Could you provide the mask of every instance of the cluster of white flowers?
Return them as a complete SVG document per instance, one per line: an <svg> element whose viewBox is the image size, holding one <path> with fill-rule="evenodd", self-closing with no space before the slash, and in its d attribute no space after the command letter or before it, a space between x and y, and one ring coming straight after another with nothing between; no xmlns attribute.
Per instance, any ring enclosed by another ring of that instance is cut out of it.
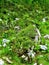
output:
<svg viewBox="0 0 49 65"><path fill-rule="evenodd" d="M0 61L0 65L4 65L4 62L1 58Z"/></svg>
<svg viewBox="0 0 49 65"><path fill-rule="evenodd" d="M19 20L19 18L15 18L15 20Z"/></svg>
<svg viewBox="0 0 49 65"><path fill-rule="evenodd" d="M35 57L35 52L32 51L34 50L28 50L28 53L27 53L30 58L31 55L32 58Z"/></svg>
<svg viewBox="0 0 49 65"><path fill-rule="evenodd" d="M7 39L3 39L3 47L6 47L6 43L9 43L11 41Z"/></svg>
<svg viewBox="0 0 49 65"><path fill-rule="evenodd" d="M48 34L43 37L49 39L49 35Z"/></svg>
<svg viewBox="0 0 49 65"><path fill-rule="evenodd" d="M28 49L28 53L26 54L29 56L25 56L24 54L20 57L27 61L28 59L28 57L30 57L34 58L35 56L35 52L33 52L34 46L32 46L30 51L30 49Z"/></svg>
<svg viewBox="0 0 49 65"><path fill-rule="evenodd" d="M1 17L0 20L1 21L2 21Z"/></svg>
<svg viewBox="0 0 49 65"><path fill-rule="evenodd" d="M43 50L47 50L47 47L44 45L40 45L40 48Z"/></svg>

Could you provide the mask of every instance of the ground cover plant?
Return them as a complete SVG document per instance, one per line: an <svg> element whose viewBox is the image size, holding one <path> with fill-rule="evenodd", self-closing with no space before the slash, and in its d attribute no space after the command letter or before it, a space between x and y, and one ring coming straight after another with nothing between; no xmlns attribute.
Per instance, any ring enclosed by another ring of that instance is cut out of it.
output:
<svg viewBox="0 0 49 65"><path fill-rule="evenodd" d="M49 0L0 0L0 65L49 65Z"/></svg>

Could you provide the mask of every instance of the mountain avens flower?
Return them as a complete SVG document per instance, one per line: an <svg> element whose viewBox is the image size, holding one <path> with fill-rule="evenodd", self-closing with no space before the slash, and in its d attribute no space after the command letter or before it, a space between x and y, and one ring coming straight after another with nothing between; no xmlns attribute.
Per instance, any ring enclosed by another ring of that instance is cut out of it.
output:
<svg viewBox="0 0 49 65"><path fill-rule="evenodd" d="M3 39L3 43L9 43L10 41L11 40L5 39Z"/></svg>

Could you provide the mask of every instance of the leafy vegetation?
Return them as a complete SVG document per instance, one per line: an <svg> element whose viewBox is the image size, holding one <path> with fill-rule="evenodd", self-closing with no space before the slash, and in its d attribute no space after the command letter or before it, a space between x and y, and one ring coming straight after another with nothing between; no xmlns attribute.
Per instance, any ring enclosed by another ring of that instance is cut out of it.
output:
<svg viewBox="0 0 49 65"><path fill-rule="evenodd" d="M0 0L0 65L49 65L49 0Z"/></svg>

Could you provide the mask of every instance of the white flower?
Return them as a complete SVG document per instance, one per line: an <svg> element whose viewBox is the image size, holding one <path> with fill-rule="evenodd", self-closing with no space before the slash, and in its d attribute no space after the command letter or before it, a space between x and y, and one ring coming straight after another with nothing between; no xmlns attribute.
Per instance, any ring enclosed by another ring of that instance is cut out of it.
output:
<svg viewBox="0 0 49 65"><path fill-rule="evenodd" d="M19 30L20 29L19 26L15 26L14 28Z"/></svg>
<svg viewBox="0 0 49 65"><path fill-rule="evenodd" d="M46 22L46 20L47 19L43 18L43 22Z"/></svg>
<svg viewBox="0 0 49 65"><path fill-rule="evenodd" d="M28 57L24 57L26 58L23 60L27 61L28 59Z"/></svg>
<svg viewBox="0 0 49 65"><path fill-rule="evenodd" d="M5 44L4 42L3 47L6 47L6 43Z"/></svg>
<svg viewBox="0 0 49 65"><path fill-rule="evenodd" d="M49 40L49 35L48 34L44 36L44 38L48 38Z"/></svg>
<svg viewBox="0 0 49 65"><path fill-rule="evenodd" d="M0 61L0 65L4 65L4 62L1 58Z"/></svg>
<svg viewBox="0 0 49 65"><path fill-rule="evenodd" d="M25 58L25 55L20 56L23 58Z"/></svg>
<svg viewBox="0 0 49 65"><path fill-rule="evenodd" d="M32 53L32 58L36 56L34 55L36 54Z"/></svg>
<svg viewBox="0 0 49 65"><path fill-rule="evenodd" d="M47 47L44 45L40 45L40 48L43 50L47 50Z"/></svg>
<svg viewBox="0 0 49 65"><path fill-rule="evenodd" d="M3 39L3 47L6 47L6 43L9 43L11 41L7 39Z"/></svg>
<svg viewBox="0 0 49 65"><path fill-rule="evenodd" d="M32 53L33 51L33 50L28 49L28 53L27 53L29 57Z"/></svg>
<svg viewBox="0 0 49 65"><path fill-rule="evenodd" d="M19 18L15 18L15 20L19 20Z"/></svg>
<svg viewBox="0 0 49 65"><path fill-rule="evenodd" d="M32 58L35 57L35 53L31 50L30 49L28 53L27 53L30 58L31 55Z"/></svg>
<svg viewBox="0 0 49 65"><path fill-rule="evenodd" d="M3 43L9 43L10 41L11 40L5 39L3 39Z"/></svg>
<svg viewBox="0 0 49 65"><path fill-rule="evenodd" d="M0 19L1 22L3 20L1 19Z"/></svg>
<svg viewBox="0 0 49 65"><path fill-rule="evenodd" d="M35 65L37 65L37 63L32 64Z"/></svg>

